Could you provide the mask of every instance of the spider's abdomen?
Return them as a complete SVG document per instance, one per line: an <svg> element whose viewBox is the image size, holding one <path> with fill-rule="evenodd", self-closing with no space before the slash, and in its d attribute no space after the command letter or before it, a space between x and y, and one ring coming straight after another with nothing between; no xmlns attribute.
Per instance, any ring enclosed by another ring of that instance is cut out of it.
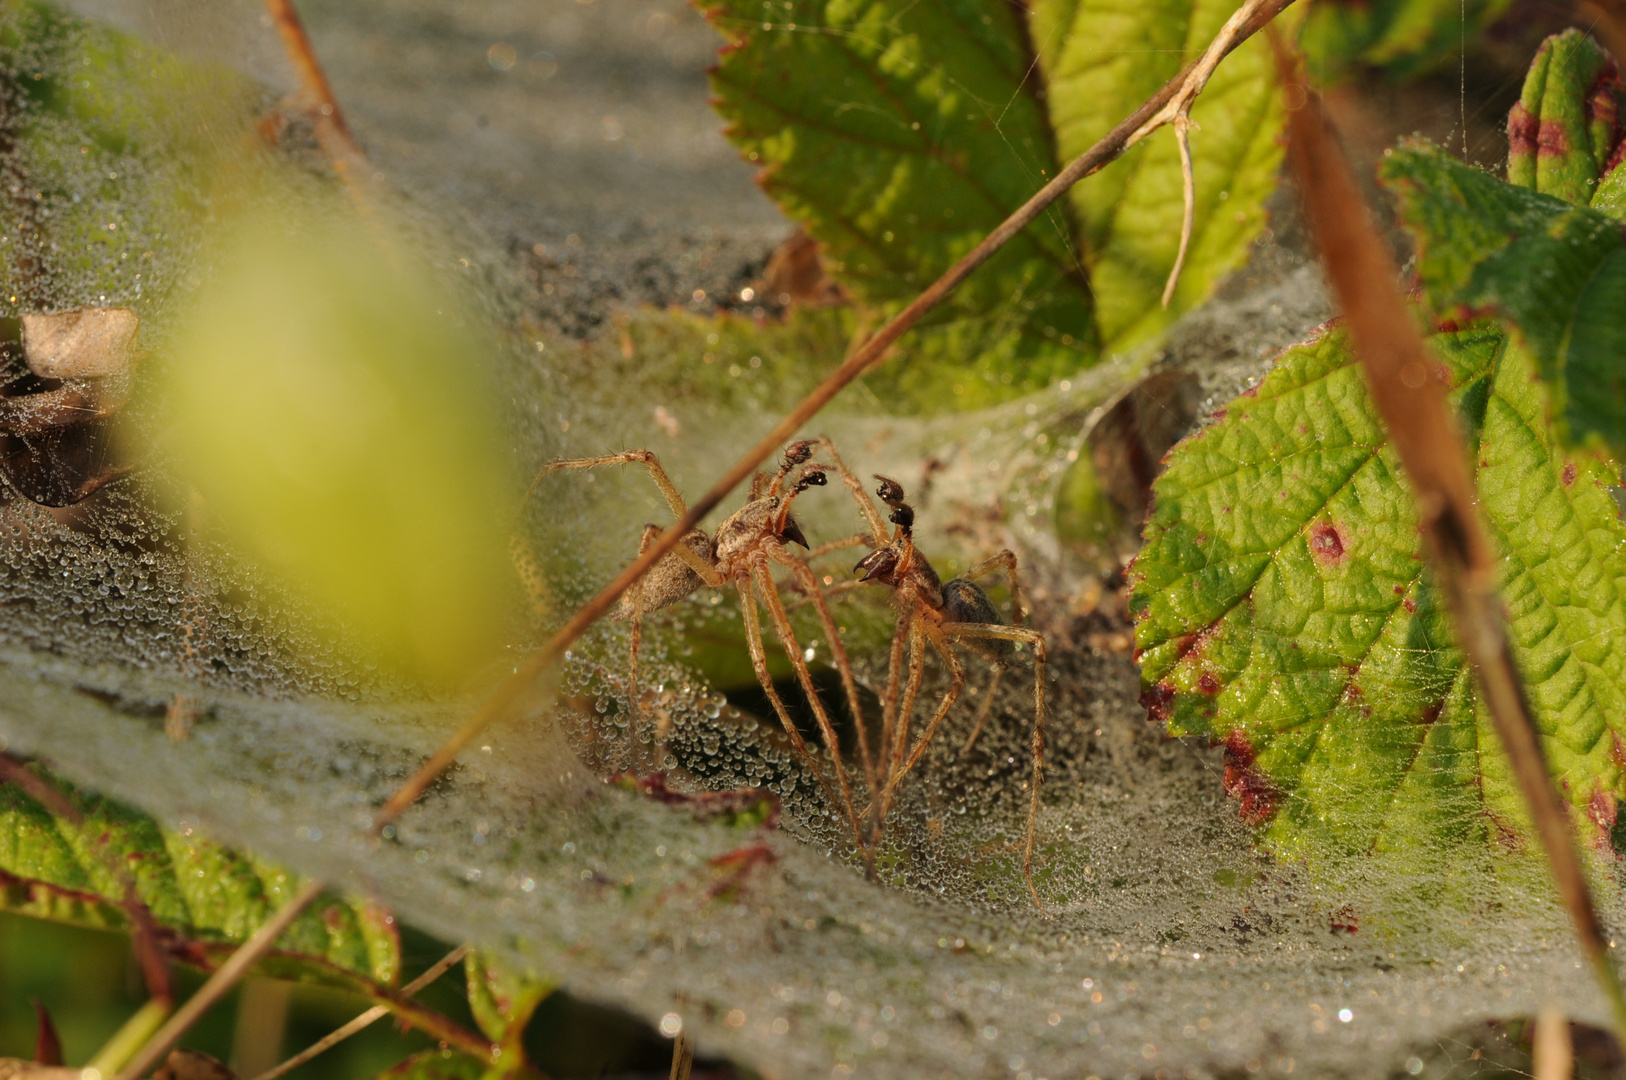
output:
<svg viewBox="0 0 1626 1080"><path fill-rule="evenodd" d="M669 553L656 562L642 580L641 608L644 613L650 613L670 605L699 589L704 582L688 563L674 553ZM714 558L713 542L705 533L694 529L680 541L708 562ZM615 617L622 620L631 619L634 609L635 588L622 595Z"/></svg>
<svg viewBox="0 0 1626 1080"><path fill-rule="evenodd" d="M1005 625L1005 621L1000 615L985 592L975 582L962 578L955 578L941 585L941 590L944 602L941 611L945 621L951 622ZM1015 659L1016 653L1013 641L998 639L961 638L959 642L988 660L1008 663Z"/></svg>

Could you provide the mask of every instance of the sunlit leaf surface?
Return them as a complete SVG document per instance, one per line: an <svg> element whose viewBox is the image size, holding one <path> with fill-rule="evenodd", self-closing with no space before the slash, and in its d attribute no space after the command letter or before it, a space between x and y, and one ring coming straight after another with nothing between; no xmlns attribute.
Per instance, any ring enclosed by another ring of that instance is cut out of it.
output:
<svg viewBox="0 0 1626 1080"><path fill-rule="evenodd" d="M1263 202L1274 188L1282 157L1283 120L1267 42L1258 38L1245 44L1219 68L1191 113L1196 128L1191 137L1197 198L1191 246L1171 308L1163 309L1160 301L1177 253L1183 207L1178 151L1171 132L1163 131L1069 193L1072 210L1080 224L1084 258L1096 293L1099 330L1104 348L1117 349L1144 341L1169 325L1178 314L1206 298L1224 275L1242 264L1265 221ZM1033 10L1032 35L1038 50L1060 157L1064 162L1085 151L1201 52L1238 5L1230 0L1184 0L1152 6L1097 0L1043 0Z"/></svg>
<svg viewBox="0 0 1626 1080"><path fill-rule="evenodd" d="M123 803L78 793L36 769L42 783L56 786L78 817L56 815L13 785L0 785L0 905L8 910L83 926L129 928L122 873L134 883L135 891L166 935L161 945L175 958L212 964L224 959L297 891L299 879L284 869L224 847L195 834L193 828L165 829L149 816ZM392 916L375 905L326 896L296 920L261 967L277 975L347 984L358 980L391 986L400 968L399 945Z"/></svg>
<svg viewBox="0 0 1626 1080"><path fill-rule="evenodd" d="M1342 330L1286 353L1261 385L1173 452L1132 574L1145 703L1172 733L1204 735L1227 748L1226 786L1277 850L1307 854L1424 849L1438 843L1512 842L1523 813L1425 568L1413 501ZM1495 327L1481 326L1431 339L1473 443L1485 520L1503 556L1502 592L1509 606L1516 655L1544 731L1547 757L1578 817L1607 848L1622 787L1621 707L1626 704L1626 528L1607 489L1613 480L1607 461L1558 451L1546 420L1546 399L1528 358Z"/></svg>

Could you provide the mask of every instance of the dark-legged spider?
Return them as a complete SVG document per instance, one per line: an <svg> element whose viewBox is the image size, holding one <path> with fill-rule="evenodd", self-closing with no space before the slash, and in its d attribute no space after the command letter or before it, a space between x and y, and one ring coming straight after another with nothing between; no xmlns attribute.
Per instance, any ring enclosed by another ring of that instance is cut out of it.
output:
<svg viewBox="0 0 1626 1080"><path fill-rule="evenodd" d="M1043 634L1027 626L1006 624L975 580L1003 566L1011 581L1013 623L1020 624L1023 616L1016 556L1006 549L973 567L966 575L944 582L912 542L913 513L898 482L878 476L877 494L891 509L889 520L897 527L889 544L879 545L887 530L867 497L861 501L878 547L853 568L867 580L894 588L898 619L890 651L887 683L883 696L881 761L884 779L871 804L874 839L878 839L893 797L904 776L918 762L964 686L964 670L952 646L957 641L994 664L994 673L980 706L971 734L959 752L968 753L982 730L1004 671L1017 662L1018 644L1030 646L1035 676L1031 792L1023 854L1023 876L1036 904L1040 903L1031 873L1043 769L1046 643ZM913 707L922 683L928 641L947 667L950 683L926 727L910 747L909 732ZM905 646L908 651L907 679L903 673Z"/></svg>
<svg viewBox="0 0 1626 1080"><path fill-rule="evenodd" d="M812 602L857 726L869 785L875 791L876 777L850 663L819 582L806 562L786 549L787 542L809 546L790 509L794 500L809 488L827 484L826 470L834 470L873 516L874 510L856 477L848 470L827 438L794 443L786 448L781 466L772 476L758 475L745 505L721 523L713 536L694 529L623 596L615 617L631 623L628 686L636 735L639 654L643 615L675 603L705 585L715 589L733 583L738 591L753 669L791 741L827 795L843 810L867 865L873 857L860 826L832 721L814 686L810 672L769 567L777 564L788 569L795 584ZM792 720L771 678L764 649L757 595L767 609L773 628L794 668L831 758L837 786L832 790L818 762ZM686 504L652 451L629 450L600 457L558 460L543 466L536 479L561 471L619 464L643 464L675 516L683 516ZM820 552L872 542L870 536L857 536L821 546ZM660 530L652 524L645 527L639 551L646 549ZM829 463L811 461L817 449ZM656 731L656 742L664 741L665 731Z"/></svg>

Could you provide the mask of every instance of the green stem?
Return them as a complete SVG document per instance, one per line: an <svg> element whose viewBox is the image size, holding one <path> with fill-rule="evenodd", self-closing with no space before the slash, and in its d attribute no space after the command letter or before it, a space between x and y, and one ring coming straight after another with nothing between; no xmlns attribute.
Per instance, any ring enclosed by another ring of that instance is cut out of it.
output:
<svg viewBox="0 0 1626 1080"><path fill-rule="evenodd" d="M85 1080L96 1080L92 1073L100 1077L113 1077L148 1040L173 1010L173 1001L153 997L133 1014L94 1056L85 1068Z"/></svg>

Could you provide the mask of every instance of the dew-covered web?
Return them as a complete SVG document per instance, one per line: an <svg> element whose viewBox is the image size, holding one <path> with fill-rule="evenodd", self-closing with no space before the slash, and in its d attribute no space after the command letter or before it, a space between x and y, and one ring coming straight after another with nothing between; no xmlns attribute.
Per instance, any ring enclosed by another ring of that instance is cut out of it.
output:
<svg viewBox="0 0 1626 1080"><path fill-rule="evenodd" d="M969 656L966 694L892 807L875 883L866 881L850 836L754 689L735 598L706 590L649 618L637 687L627 686L627 626L601 622L513 720L485 735L382 843L369 837L370 814L480 696L435 697L369 670L338 624L307 612L279 582L188 526L186 494L159 451L83 514L52 513L12 494L0 512L0 741L89 786L391 904L402 917L450 940L474 940L541 968L576 992L656 1019L675 1012L702 1046L783 1076L1387 1075L1410 1068L1445 1071L1488 1018L1527 1014L1554 998L1579 1019L1603 1014L1540 871L1474 850L1441 849L1420 864L1281 865L1259 852L1223 790L1220 753L1152 730L1096 568L1057 538L1057 492L1095 427L1148 362L1194 375L1204 408L1216 408L1260 370L1262 353L1295 340L1327 315L1317 277L1293 247L1263 245L1249 268L1149 356L1117 359L1029 397L976 413L901 420L858 405L819 418L858 474L887 473L912 492L921 547L947 576L1005 544L1019 551L1036 624L1050 636L1049 740L1035 876L1047 910L1034 910L1019 875L1033 706L1029 674L1008 671L977 748L958 753L991 669ZM33 305L131 304L141 310L148 365L161 365L177 302L197 279L206 182L168 165L169 143L91 147L68 121L39 112L5 151L6 178L30 177L52 274L34 279ZM628 360L613 334L585 345L517 332L491 365L510 395L518 474L551 457L653 447L683 492L701 492L787 403L782 387L747 368L727 401L682 392ZM515 522L516 561L531 584L531 622L511 628L516 660L633 554L643 524L669 515L643 471L624 467L550 477ZM441 268L474 264L465 279L495 323L523 327L523 286L506 246L464 227L429 194L412 198L379 188L413 251ZM777 830L706 815L704 800L662 802L608 776L661 769L677 793L766 788L781 804ZM863 686L883 687L891 616L881 593L860 589L834 601ZM53 46L7 42L0 57L6 79L64 75L91 30L70 24ZM797 508L814 545L862 527L845 491L819 490ZM49 246L73 235L63 220L92 209L117 238L76 260ZM139 431L162 427L163 402L137 397L125 421ZM189 739L164 733L177 696L195 703ZM278 96L258 91L243 98L235 122L252 123ZM792 620L818 663L826 651L803 607ZM847 549L817 565L843 581L858 553ZM933 661L921 700L936 701L945 679ZM10 274L22 239L12 218L5 253ZM1620 916L1614 883L1601 881L1608 918Z"/></svg>

